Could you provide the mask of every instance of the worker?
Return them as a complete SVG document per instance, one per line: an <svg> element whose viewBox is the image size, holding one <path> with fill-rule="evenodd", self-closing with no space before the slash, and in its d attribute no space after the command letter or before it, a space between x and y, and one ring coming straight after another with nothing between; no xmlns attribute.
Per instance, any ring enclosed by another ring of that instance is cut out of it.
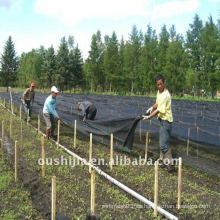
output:
<svg viewBox="0 0 220 220"><path fill-rule="evenodd" d="M55 86L52 86L51 90L51 94L49 95L45 101L43 109L43 116L45 120L46 124L46 137L49 139L51 137L54 139L56 139L56 136L54 135L55 125L57 120L60 120L60 118L56 111L56 97L59 91L58 90Z"/></svg>
<svg viewBox="0 0 220 220"><path fill-rule="evenodd" d="M35 90L35 85L33 81L30 85L30 87L25 90L22 97L22 102L24 106L24 110L26 115L27 115L27 120L30 121L32 111L32 107L34 102L35 95L34 88ZM29 111L29 116L28 114Z"/></svg>
<svg viewBox="0 0 220 220"><path fill-rule="evenodd" d="M86 119L90 120L94 120L97 112L97 110L95 106L95 105L88 101L86 101L78 103L78 111L82 111L83 119L83 121L88 120Z"/></svg>
<svg viewBox="0 0 220 220"><path fill-rule="evenodd" d="M174 167L173 163L171 150L169 146L169 141L171 133L173 118L171 106L171 96L168 90L165 86L165 79L162 74L161 76L160 74L156 76L155 80L158 90L157 94L156 103L151 107L147 110L147 116L143 116L143 120L149 119L152 118L157 115L160 123L159 135L160 151L160 156L159 161L161 166L167 168L168 172L170 172L174 171Z"/></svg>

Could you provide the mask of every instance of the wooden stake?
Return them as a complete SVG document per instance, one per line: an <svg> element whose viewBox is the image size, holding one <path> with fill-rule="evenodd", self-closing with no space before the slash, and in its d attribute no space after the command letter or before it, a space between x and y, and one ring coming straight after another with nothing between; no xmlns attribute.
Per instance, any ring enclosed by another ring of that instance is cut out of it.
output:
<svg viewBox="0 0 220 220"><path fill-rule="evenodd" d="M22 105L20 105L20 121L22 118Z"/></svg>
<svg viewBox="0 0 220 220"><path fill-rule="evenodd" d="M15 182L17 182L18 178L18 174L17 176L18 172L18 154L17 141L15 141Z"/></svg>
<svg viewBox="0 0 220 220"><path fill-rule="evenodd" d="M187 146L187 157L189 154L189 150L190 136L190 128L188 128L188 133Z"/></svg>
<svg viewBox="0 0 220 220"><path fill-rule="evenodd" d="M51 220L55 220L56 218L56 176L53 176L52 179L52 197L51 212L52 212L51 215Z"/></svg>
<svg viewBox="0 0 220 220"><path fill-rule="evenodd" d="M94 215L95 213L95 172L93 169L91 172L91 215Z"/></svg>
<svg viewBox="0 0 220 220"><path fill-rule="evenodd" d="M58 128L57 141L57 147L59 147L60 137L60 120L58 120Z"/></svg>
<svg viewBox="0 0 220 220"><path fill-rule="evenodd" d="M141 120L140 123L140 143L142 140L142 133Z"/></svg>
<svg viewBox="0 0 220 220"><path fill-rule="evenodd" d="M89 154L89 163L91 164L92 158L92 133L90 133L90 141ZM89 167L89 171L91 174L91 165Z"/></svg>
<svg viewBox="0 0 220 220"><path fill-rule="evenodd" d="M43 162L42 169L42 177L45 177L45 145L44 138L42 135L41 139L42 153L42 158Z"/></svg>
<svg viewBox="0 0 220 220"><path fill-rule="evenodd" d="M154 192L154 214L157 215L158 198L158 161L155 161L155 177Z"/></svg>
<svg viewBox="0 0 220 220"><path fill-rule="evenodd" d="M179 161L178 174L178 200L177 205L178 203L178 209L180 209L181 201L181 196L182 182L182 159L183 158L179 157Z"/></svg>
<svg viewBox="0 0 220 220"><path fill-rule="evenodd" d="M147 161L148 153L149 139L149 133L147 130L146 135L146 141L145 154L145 161Z"/></svg>
<svg viewBox="0 0 220 220"><path fill-rule="evenodd" d="M23 141L23 123L21 119L20 124L20 149L22 147Z"/></svg>
<svg viewBox="0 0 220 220"><path fill-rule="evenodd" d="M37 130L39 134L40 132L40 115L38 113L38 130Z"/></svg>
<svg viewBox="0 0 220 220"><path fill-rule="evenodd" d="M110 147L110 169L112 172L113 166L113 134L111 133Z"/></svg>
<svg viewBox="0 0 220 220"><path fill-rule="evenodd" d="M1 147L3 153L4 151L4 120L2 120L2 136Z"/></svg>
<svg viewBox="0 0 220 220"><path fill-rule="evenodd" d="M4 97L4 107L6 107L6 102Z"/></svg>
<svg viewBox="0 0 220 220"><path fill-rule="evenodd" d="M10 121L9 132L9 136L11 140L12 138L12 118L10 116Z"/></svg>
<svg viewBox="0 0 220 220"><path fill-rule="evenodd" d="M29 108L27 111L27 124L28 126L29 118Z"/></svg>
<svg viewBox="0 0 220 220"><path fill-rule="evenodd" d="M74 148L76 148L76 132L77 124L77 120L75 120L74 123Z"/></svg>

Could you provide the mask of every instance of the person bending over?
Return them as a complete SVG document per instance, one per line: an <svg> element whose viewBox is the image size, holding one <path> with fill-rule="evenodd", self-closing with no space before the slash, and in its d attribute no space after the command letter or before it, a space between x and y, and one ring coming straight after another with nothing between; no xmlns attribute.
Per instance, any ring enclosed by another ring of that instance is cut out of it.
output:
<svg viewBox="0 0 220 220"><path fill-rule="evenodd" d="M88 101L83 101L85 102L80 102L78 105L78 111L82 111L83 117L83 121L88 120L86 119L90 120L94 120L97 112L97 110L95 106L95 105Z"/></svg>

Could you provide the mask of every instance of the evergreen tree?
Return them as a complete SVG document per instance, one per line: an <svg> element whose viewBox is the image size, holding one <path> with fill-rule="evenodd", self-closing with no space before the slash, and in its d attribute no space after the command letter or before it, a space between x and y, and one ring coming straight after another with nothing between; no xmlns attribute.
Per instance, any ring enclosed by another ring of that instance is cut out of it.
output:
<svg viewBox="0 0 220 220"><path fill-rule="evenodd" d="M1 57L1 72L0 70L1 78L1 83L2 85L7 87L8 90L8 86L15 86L17 81L17 76L18 62L18 58L16 55L15 47L11 37L10 35L5 45L2 56Z"/></svg>
<svg viewBox="0 0 220 220"><path fill-rule="evenodd" d="M189 60L190 68L195 72L196 76L196 85L194 85L195 89L197 92L202 88L204 87L205 81L202 80L204 80L202 68L201 69L202 47L201 36L203 28L203 26L202 22L197 14L196 14L194 18L193 24L190 24L190 29L187 31L186 46L189 56Z"/></svg>

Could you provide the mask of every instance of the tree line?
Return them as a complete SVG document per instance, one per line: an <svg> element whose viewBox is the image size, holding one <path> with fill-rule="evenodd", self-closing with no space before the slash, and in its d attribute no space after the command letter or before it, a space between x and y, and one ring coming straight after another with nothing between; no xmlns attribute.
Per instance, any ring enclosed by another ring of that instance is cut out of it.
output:
<svg viewBox="0 0 220 220"><path fill-rule="evenodd" d="M163 74L166 79L166 85L172 94L184 95L184 93L201 95L202 90L205 94L214 96L217 90L220 89L220 19L215 24L211 15L204 24L200 17L196 14L186 33L186 37L176 32L174 24L168 29L165 24L158 35L151 25L148 25L145 34L134 25L126 42L123 37L119 40L114 30L111 36L106 35L102 38L101 31L98 30L92 37L88 58L84 61L79 46L74 44L74 36L64 37L61 39L59 47L56 52L52 46L46 50L42 45L39 49L32 49L30 52L22 53L19 58L16 54L15 47L11 37L9 36L0 59L0 82L1 86L13 86L26 87L32 80L36 83L38 88L47 88L54 84L58 86L61 91L75 89L95 91L107 91L124 93L127 92L142 94L156 91L154 80L155 74Z"/></svg>

